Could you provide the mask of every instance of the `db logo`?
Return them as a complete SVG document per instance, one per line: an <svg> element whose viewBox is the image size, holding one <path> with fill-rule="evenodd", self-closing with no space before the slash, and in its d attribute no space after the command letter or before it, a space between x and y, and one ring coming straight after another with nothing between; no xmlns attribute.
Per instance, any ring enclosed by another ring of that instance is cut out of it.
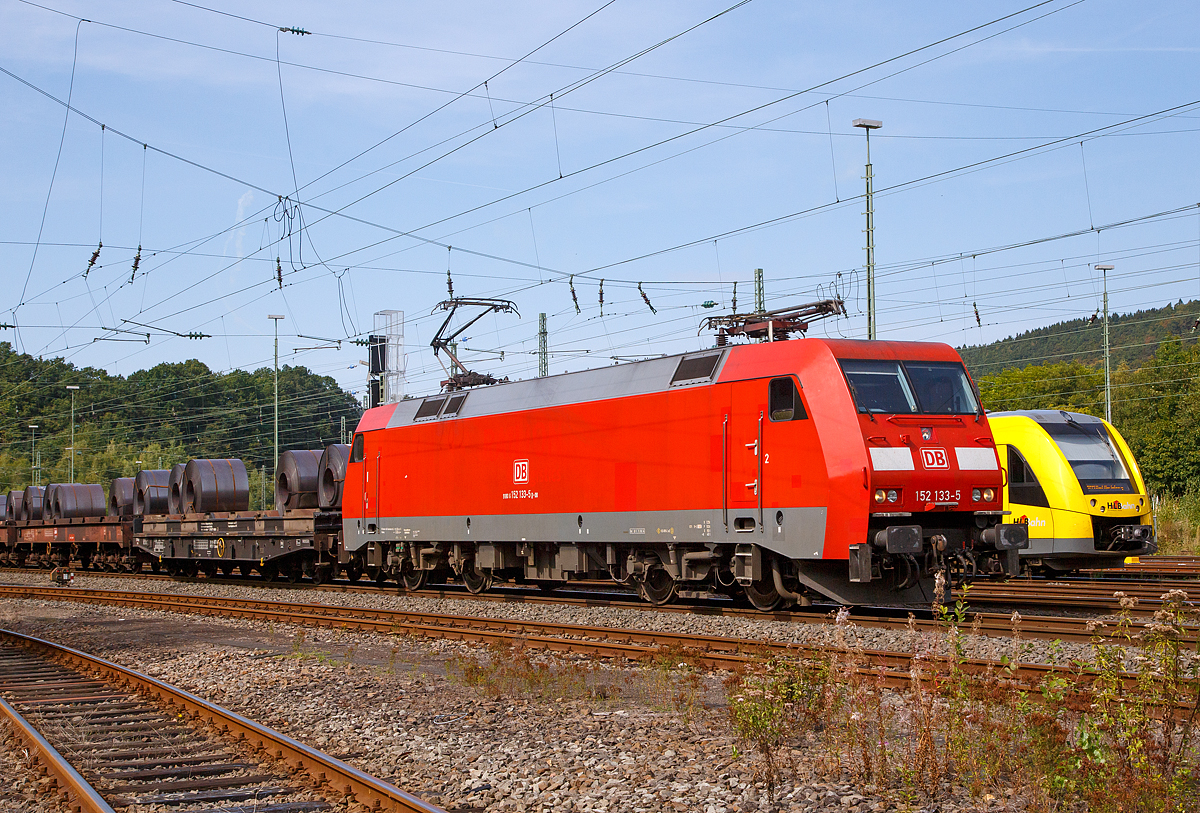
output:
<svg viewBox="0 0 1200 813"><path fill-rule="evenodd" d="M515 460L513 466L513 483L528 483L529 475L529 461L527 460Z"/></svg>
<svg viewBox="0 0 1200 813"><path fill-rule="evenodd" d="M927 469L944 469L948 468L948 464L946 450L939 448L924 448L919 451L921 451L923 466Z"/></svg>

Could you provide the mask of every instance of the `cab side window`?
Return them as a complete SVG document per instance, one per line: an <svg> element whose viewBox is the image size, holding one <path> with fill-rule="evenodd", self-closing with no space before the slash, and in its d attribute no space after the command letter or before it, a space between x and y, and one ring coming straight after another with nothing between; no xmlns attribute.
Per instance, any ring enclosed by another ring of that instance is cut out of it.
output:
<svg viewBox="0 0 1200 813"><path fill-rule="evenodd" d="M789 377L782 377L769 380L769 415L771 421L779 422L805 419L808 417L793 378Z"/></svg>
<svg viewBox="0 0 1200 813"><path fill-rule="evenodd" d="M1022 505L1045 507L1049 507L1047 498L1034 473L1023 456L1015 446L1009 445L1008 450L1008 469L1010 502Z"/></svg>
<svg viewBox="0 0 1200 813"><path fill-rule="evenodd" d="M361 434L356 434L353 441L350 458L351 462L362 462L364 458L364 436Z"/></svg>

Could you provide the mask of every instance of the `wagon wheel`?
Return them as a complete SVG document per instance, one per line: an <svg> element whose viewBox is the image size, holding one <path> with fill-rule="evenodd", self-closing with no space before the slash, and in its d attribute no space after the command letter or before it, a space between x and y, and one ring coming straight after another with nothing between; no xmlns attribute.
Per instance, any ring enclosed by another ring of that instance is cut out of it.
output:
<svg viewBox="0 0 1200 813"><path fill-rule="evenodd" d="M378 585L382 587L387 583L389 576L387 570L381 567L371 566L366 567L366 575Z"/></svg>
<svg viewBox="0 0 1200 813"><path fill-rule="evenodd" d="M166 562L166 567L165 567L167 575L174 579L180 577L181 569L180 565L174 561Z"/></svg>
<svg viewBox="0 0 1200 813"><path fill-rule="evenodd" d="M476 570L474 562L467 562L463 568L461 576L463 583L471 594L478 594L490 589L493 583L493 574L489 571L485 572Z"/></svg>
<svg viewBox="0 0 1200 813"><path fill-rule="evenodd" d="M297 583L303 575L302 568L299 562L288 562L283 569L283 573L288 583L293 584Z"/></svg>
<svg viewBox="0 0 1200 813"><path fill-rule="evenodd" d="M239 574L243 577L247 577L250 576L252 569L252 564L248 562L241 562L237 565Z"/></svg>
<svg viewBox="0 0 1200 813"><path fill-rule="evenodd" d="M743 590L751 605L760 611L767 612L777 609L782 603L782 599L771 581L763 579L744 586Z"/></svg>
<svg viewBox="0 0 1200 813"><path fill-rule="evenodd" d="M654 605L663 605L669 603L677 596L677 584L673 577L662 567L653 567L647 571L638 585L641 596Z"/></svg>
<svg viewBox="0 0 1200 813"><path fill-rule="evenodd" d="M155 559L150 562L150 566L151 572L156 574L160 572L162 568L162 564L159 560Z"/></svg>
<svg viewBox="0 0 1200 813"><path fill-rule="evenodd" d="M362 566L356 561L352 561L345 566L343 572L346 579L352 583L358 582L361 578L363 574Z"/></svg>
<svg viewBox="0 0 1200 813"><path fill-rule="evenodd" d="M223 563L220 565L220 569L223 576L228 577L232 575L235 566L233 562L229 562L227 563Z"/></svg>
<svg viewBox="0 0 1200 813"><path fill-rule="evenodd" d="M328 582L331 574L330 568L326 566L318 564L314 564L312 570L311 579L314 586L319 586Z"/></svg>
<svg viewBox="0 0 1200 813"><path fill-rule="evenodd" d="M260 565L259 569L262 579L267 582L275 581L278 577L279 573L278 563L271 562Z"/></svg>
<svg viewBox="0 0 1200 813"><path fill-rule="evenodd" d="M399 580L403 588L408 591L416 591L421 589L425 586L427 577L427 571L414 569L411 562L406 560L401 566L401 570Z"/></svg>

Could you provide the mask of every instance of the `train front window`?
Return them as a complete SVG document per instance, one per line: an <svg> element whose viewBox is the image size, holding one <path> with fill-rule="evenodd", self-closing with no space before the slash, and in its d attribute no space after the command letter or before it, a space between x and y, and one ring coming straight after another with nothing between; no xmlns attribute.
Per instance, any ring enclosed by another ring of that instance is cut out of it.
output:
<svg viewBox="0 0 1200 813"><path fill-rule="evenodd" d="M1063 453L1085 493L1112 491L1127 493L1132 491L1133 487L1128 469L1103 423L1068 421L1064 423L1041 423L1042 428L1046 430Z"/></svg>
<svg viewBox="0 0 1200 813"><path fill-rule="evenodd" d="M922 413L957 415L978 414L978 405L973 389L962 365L956 362L923 362L907 361L904 365L920 403Z"/></svg>
<svg viewBox="0 0 1200 813"><path fill-rule="evenodd" d="M840 363L860 412L897 414L918 412L917 400L900 364L894 361L843 359Z"/></svg>

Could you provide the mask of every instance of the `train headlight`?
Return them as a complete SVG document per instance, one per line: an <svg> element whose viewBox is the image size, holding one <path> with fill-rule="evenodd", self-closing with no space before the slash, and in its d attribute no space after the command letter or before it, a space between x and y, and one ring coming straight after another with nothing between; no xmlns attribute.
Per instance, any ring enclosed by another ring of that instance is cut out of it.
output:
<svg viewBox="0 0 1200 813"><path fill-rule="evenodd" d="M980 501L981 497L981 489L976 488L971 491L972 501L976 502Z"/></svg>
<svg viewBox="0 0 1200 813"><path fill-rule="evenodd" d="M887 500L892 503L896 502L899 498L899 492L896 490L889 490L887 493Z"/></svg>
<svg viewBox="0 0 1200 813"><path fill-rule="evenodd" d="M996 495L994 489L990 488L984 488L982 495L983 501L988 502L992 502L995 498Z"/></svg>
<svg viewBox="0 0 1200 813"><path fill-rule="evenodd" d="M874 494L874 499L876 503L883 503L886 498L886 492L881 489L877 489Z"/></svg>

